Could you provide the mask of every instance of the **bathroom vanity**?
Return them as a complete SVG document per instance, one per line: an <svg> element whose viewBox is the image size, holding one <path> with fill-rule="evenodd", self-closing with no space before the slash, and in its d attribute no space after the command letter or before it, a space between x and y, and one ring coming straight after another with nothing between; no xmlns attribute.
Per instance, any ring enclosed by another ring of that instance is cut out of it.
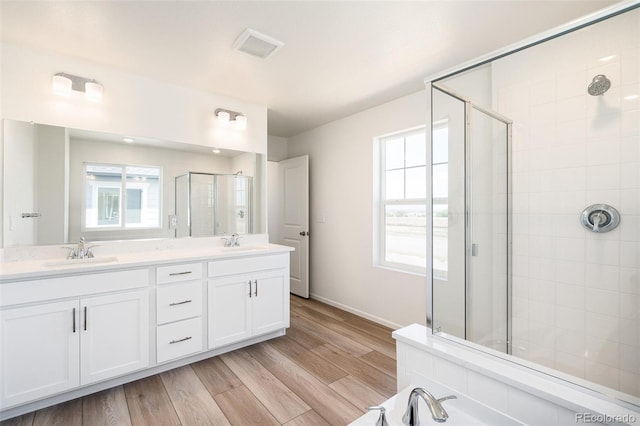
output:
<svg viewBox="0 0 640 426"><path fill-rule="evenodd" d="M289 324L289 247L261 243L244 247L222 247L218 238L203 238L197 242L180 240L153 242L108 243L96 250L96 258L65 260L59 247L42 249L36 256L37 247L9 255L4 251L0 272L0 418L7 418L134 380L282 335Z"/></svg>

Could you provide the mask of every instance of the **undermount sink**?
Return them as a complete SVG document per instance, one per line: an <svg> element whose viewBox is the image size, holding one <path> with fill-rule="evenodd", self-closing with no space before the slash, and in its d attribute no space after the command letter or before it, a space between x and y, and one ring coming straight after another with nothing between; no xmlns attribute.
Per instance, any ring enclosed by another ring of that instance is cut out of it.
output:
<svg viewBox="0 0 640 426"><path fill-rule="evenodd" d="M250 247L238 246L234 246L232 247L222 247L222 250L225 251L239 252L252 251L260 250L263 248L259 247Z"/></svg>
<svg viewBox="0 0 640 426"><path fill-rule="evenodd" d="M96 264L113 263L118 261L118 258L114 256L110 256L106 257L98 257L78 259L69 259L49 261L43 263L43 266L47 267L70 266L77 266L87 264Z"/></svg>

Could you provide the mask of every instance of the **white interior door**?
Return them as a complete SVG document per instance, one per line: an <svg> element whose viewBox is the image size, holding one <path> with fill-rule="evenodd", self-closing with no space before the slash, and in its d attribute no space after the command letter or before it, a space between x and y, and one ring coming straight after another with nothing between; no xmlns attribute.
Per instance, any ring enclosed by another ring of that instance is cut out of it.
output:
<svg viewBox="0 0 640 426"><path fill-rule="evenodd" d="M291 293L305 298L309 297L309 184L309 174L308 169L309 159L307 155L280 161L278 169L278 191L281 197L282 217L281 228L278 233L280 237L280 244L292 247L296 250L290 253L290 289Z"/></svg>

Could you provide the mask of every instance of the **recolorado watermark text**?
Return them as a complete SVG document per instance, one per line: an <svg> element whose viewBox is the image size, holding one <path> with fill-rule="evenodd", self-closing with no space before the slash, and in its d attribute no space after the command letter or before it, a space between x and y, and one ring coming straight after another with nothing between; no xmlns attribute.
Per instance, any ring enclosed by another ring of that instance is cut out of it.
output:
<svg viewBox="0 0 640 426"><path fill-rule="evenodd" d="M608 424L613 423L621 423L630 424L636 422L637 418L633 415L630 414L618 415L596 414L592 413L575 413L575 419L576 423L604 423Z"/></svg>

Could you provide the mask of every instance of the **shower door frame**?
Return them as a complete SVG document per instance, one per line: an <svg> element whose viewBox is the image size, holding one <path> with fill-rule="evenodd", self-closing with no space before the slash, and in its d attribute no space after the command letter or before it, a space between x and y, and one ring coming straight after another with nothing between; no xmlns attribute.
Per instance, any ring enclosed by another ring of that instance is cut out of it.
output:
<svg viewBox="0 0 640 426"><path fill-rule="evenodd" d="M464 175L465 221L465 283L464 287L465 293L464 307L465 317L464 321L465 327L464 340L468 340L468 320L470 316L470 308L467 296L470 292L470 282L471 260L473 248L473 232L472 213L473 195L472 190L473 186L471 169L472 165L471 137L472 133L472 113L474 109L504 124L506 128L506 190L506 257L506 339L505 354L512 354L512 218L512 133L513 121L507 117L477 104L448 87L433 80L430 84L430 127L429 142L432 142L433 122L433 90L437 90L460 101L464 104ZM431 278L431 315L434 311L433 286L433 272ZM434 318L428 313L427 324L431 324ZM431 231L433 234L433 216L431 216ZM431 157L428 164L432 167ZM431 238L431 246L433 249L433 242ZM428 200L431 200L431 193Z"/></svg>

